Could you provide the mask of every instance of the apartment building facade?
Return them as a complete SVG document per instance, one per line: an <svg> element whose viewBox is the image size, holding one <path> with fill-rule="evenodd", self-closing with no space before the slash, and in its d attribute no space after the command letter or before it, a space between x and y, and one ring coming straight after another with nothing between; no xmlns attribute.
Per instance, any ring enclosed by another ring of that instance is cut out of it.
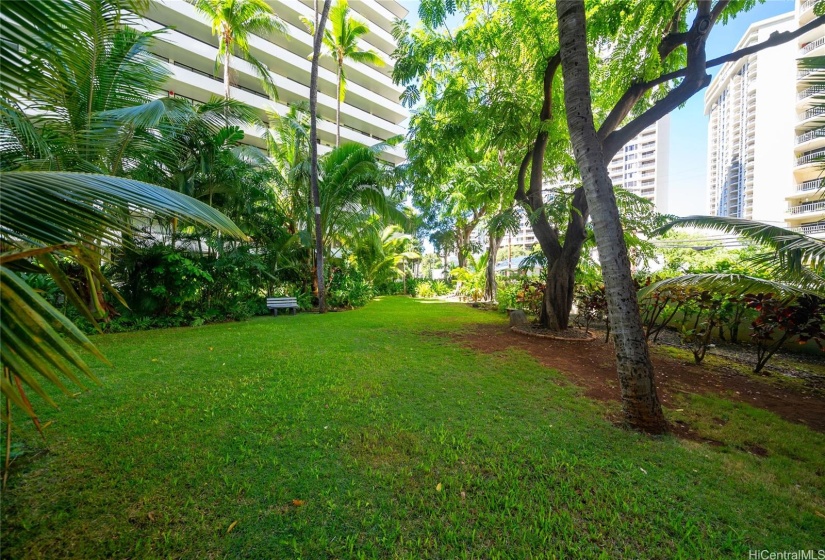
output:
<svg viewBox="0 0 825 560"><path fill-rule="evenodd" d="M795 119L793 131L794 144L793 153L793 178L790 191L787 196L788 205L786 219L789 226L819 237L825 236L825 193L822 182L825 157L825 82L825 68L813 69L807 67L803 60L807 58L825 56L825 28L819 27L798 38L794 46L798 50L795 81ZM814 19L814 0L797 1L796 15L799 27Z"/></svg>
<svg viewBox="0 0 825 560"><path fill-rule="evenodd" d="M825 204L820 186L821 159L825 154L825 102L821 95L824 87L813 82L823 79L824 72L804 69L801 59L825 54L825 30L819 27L793 41L764 50L724 66L711 82L705 97L705 114L709 116L707 181L708 187L708 214L749 219L797 229L810 234L825 234ZM765 41L773 33L794 30L812 20L814 0L797 1L795 11L751 24L735 50Z"/></svg>
<svg viewBox="0 0 825 560"><path fill-rule="evenodd" d="M362 49L375 51L384 62L383 67L347 61L347 93L341 108L341 141L358 143L371 146L407 132L403 124L410 114L398 101L403 88L392 83L393 61L391 55L397 45L391 34L394 19L406 17L407 11L398 0L350 0L350 6L354 17L366 22L370 31L359 40ZM265 93L252 67L235 56L232 61L233 74L232 97L255 108L264 122L268 122L270 113L285 114L293 103L308 102L312 45L312 38L301 19L314 20L313 0L266 0L275 13L286 23L286 34L275 34L265 37L251 36L250 44L253 54L269 68L278 92L278 100L274 101ZM167 63L171 72L168 88L169 94L203 102L214 96L223 96L222 74L215 72L218 42L208 22L189 1L182 0L151 0L148 10L140 20L141 29L153 31L170 28L158 35L151 51ZM322 57L318 77L318 129L321 154L335 144L336 97L337 79L335 64L329 57ZM380 154L381 158L393 164L402 163L406 157L402 146L388 146ZM243 142L263 148L266 144L260 131L248 128Z"/></svg>
<svg viewBox="0 0 825 560"><path fill-rule="evenodd" d="M669 142L670 134L670 116L666 115L662 119L646 128L623 147L614 157L608 166L608 171L614 187L621 187L652 202L660 213L669 213L668 204Z"/></svg>

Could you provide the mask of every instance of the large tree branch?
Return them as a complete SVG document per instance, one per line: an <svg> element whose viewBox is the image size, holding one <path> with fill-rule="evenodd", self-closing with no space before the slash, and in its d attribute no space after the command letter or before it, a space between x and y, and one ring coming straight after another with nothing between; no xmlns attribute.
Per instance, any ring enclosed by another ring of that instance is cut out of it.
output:
<svg viewBox="0 0 825 560"><path fill-rule="evenodd" d="M582 247L587 237L586 230L586 225L589 215L589 210L584 189L579 187L574 191L571 211L562 251L563 257L569 260L576 259L577 263Z"/></svg>
<svg viewBox="0 0 825 560"><path fill-rule="evenodd" d="M688 67L665 74L653 80L632 85L615 105L599 129L599 137L605 145L605 156L608 156L617 140L612 138L608 143L607 139L615 134L621 136L624 141L616 145L617 150L645 128L677 107L689 98L684 90L677 92L678 87L646 112L620 130L615 130L646 92L660 84L686 76L690 68L690 63ZM704 65L705 69L734 61L768 48L786 43L825 23L825 16L821 16L796 30L772 34L769 38L762 42L710 60ZM713 22L719 17L727 0L719 0L708 16ZM708 81L690 94L705 88ZM636 120L640 122L628 129ZM612 159L615 151L608 157ZM637 131L631 135L632 129ZM663 106L657 110L657 105Z"/></svg>
<svg viewBox="0 0 825 560"><path fill-rule="evenodd" d="M727 0L718 0L716 4L712 9L710 14L711 22L716 23L724 10L730 2Z"/></svg>
<svg viewBox="0 0 825 560"><path fill-rule="evenodd" d="M525 154L520 164L517 179L517 189L515 195L516 200L526 205L530 205L526 195L525 186L525 182L527 173L532 156L533 149L531 146Z"/></svg>
<svg viewBox="0 0 825 560"><path fill-rule="evenodd" d="M676 108L710 83L710 78L704 70L729 62L735 61L765 49L789 42L813 29L825 24L825 16L821 16L796 30L784 32L775 32L765 41L713 59L706 62L701 70L689 62L687 67L661 76L655 80L631 86L610 113L599 131L599 136L603 141L605 156L608 162L621 147L643 130ZM694 75L686 80L641 115L620 129L610 130L623 120L645 92L655 86L680 77L686 77L690 71Z"/></svg>
<svg viewBox="0 0 825 560"><path fill-rule="evenodd" d="M540 115L540 120L544 121L552 119L552 87L555 74L561 63L561 59L560 52L558 52L549 58L547 64L544 75L543 84L543 96L544 96L542 108Z"/></svg>
<svg viewBox="0 0 825 560"><path fill-rule="evenodd" d="M667 57L670 54L678 47L684 44L688 40L689 34L686 32L673 32L675 33L670 33L663 38L657 49L661 60L664 61Z"/></svg>

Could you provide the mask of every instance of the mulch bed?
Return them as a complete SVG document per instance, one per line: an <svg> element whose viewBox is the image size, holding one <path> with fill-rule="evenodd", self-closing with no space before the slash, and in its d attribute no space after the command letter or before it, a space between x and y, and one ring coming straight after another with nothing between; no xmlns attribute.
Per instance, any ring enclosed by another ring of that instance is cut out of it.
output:
<svg viewBox="0 0 825 560"><path fill-rule="evenodd" d="M825 394L814 388L784 386L780 387L724 368L711 368L657 355L652 355L660 398L665 406L674 406L675 395L688 393L721 395L727 398L771 411L789 421L806 425L815 430L825 433ZM620 392L616 375L613 343L604 343L603 338L592 341L570 341L531 337L512 332L502 325L483 325L472 331L455 334L455 340L479 352L492 353L514 348L526 351L544 365L564 373L572 382L584 388L586 396L606 402L620 400Z"/></svg>
<svg viewBox="0 0 825 560"><path fill-rule="evenodd" d="M595 340L595 335L578 328L570 328L560 332L547 329L533 323L524 325L512 326L511 331L523 335L549 339L568 341L590 341Z"/></svg>

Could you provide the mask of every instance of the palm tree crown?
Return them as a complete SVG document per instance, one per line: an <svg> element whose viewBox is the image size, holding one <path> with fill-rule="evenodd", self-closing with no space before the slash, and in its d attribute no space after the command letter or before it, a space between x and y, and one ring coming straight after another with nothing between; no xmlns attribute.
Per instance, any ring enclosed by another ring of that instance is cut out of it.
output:
<svg viewBox="0 0 825 560"><path fill-rule="evenodd" d="M216 68L222 61L224 68L224 86L226 99L230 97L231 58L234 53L253 66L261 81L266 92L277 99L275 86L268 68L252 54L249 42L249 34L285 33L286 29L284 24L273 12L270 6L263 0L196 0L194 6L210 20L213 33L219 37L218 56L216 60Z"/></svg>
<svg viewBox="0 0 825 560"><path fill-rule="evenodd" d="M351 17L349 5L347 0L340 0L331 8L329 16L332 29L325 29L323 43L327 50L326 54L334 59L337 67L337 79L336 146L340 145L340 108L345 96L346 84L346 76L344 64L346 60L371 64L377 66L383 66L384 62L375 51L360 49L358 45L359 38L369 32L369 27L363 22ZM314 35L314 24L308 20L304 22Z"/></svg>

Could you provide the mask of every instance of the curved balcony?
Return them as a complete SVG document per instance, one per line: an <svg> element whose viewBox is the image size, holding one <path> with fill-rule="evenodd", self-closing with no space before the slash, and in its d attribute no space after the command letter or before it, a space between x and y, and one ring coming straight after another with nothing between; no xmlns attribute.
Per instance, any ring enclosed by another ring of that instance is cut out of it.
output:
<svg viewBox="0 0 825 560"><path fill-rule="evenodd" d="M808 215L821 214L825 215L825 201L817 201L813 202L810 202L788 207L788 213L794 216L798 215L808 217Z"/></svg>
<svg viewBox="0 0 825 560"><path fill-rule="evenodd" d="M794 200L809 199L819 191L825 192L825 184L823 184L821 176L816 178L803 181L796 182L793 187L793 191L786 198L792 205Z"/></svg>
<svg viewBox="0 0 825 560"><path fill-rule="evenodd" d="M802 81L819 81L825 73L825 69L819 68L808 68L806 69L801 69L797 71L797 80Z"/></svg>
<svg viewBox="0 0 825 560"><path fill-rule="evenodd" d="M807 165L813 163L821 163L825 162L825 150L817 150L808 152L796 158L796 166Z"/></svg>
<svg viewBox="0 0 825 560"><path fill-rule="evenodd" d="M796 187L797 192L807 192L822 189L824 185L822 179L817 179L813 180L805 181L798 184Z"/></svg>
<svg viewBox="0 0 825 560"><path fill-rule="evenodd" d="M797 101L802 101L810 98L816 96L825 92L825 85L818 85L818 84L809 87L797 93Z"/></svg>
<svg viewBox="0 0 825 560"><path fill-rule="evenodd" d="M825 147L825 125L805 132L802 134L796 136L795 143L798 149L803 149L808 151L820 148Z"/></svg>
<svg viewBox="0 0 825 560"><path fill-rule="evenodd" d="M825 44L825 36L822 36L802 46L799 51L799 56L804 56L814 51Z"/></svg>
<svg viewBox="0 0 825 560"><path fill-rule="evenodd" d="M797 124L802 125L810 121L821 120L825 119L825 107L821 106L816 106L810 108L803 112L797 115Z"/></svg>
<svg viewBox="0 0 825 560"><path fill-rule="evenodd" d="M819 237L825 234L825 221L811 224L804 224L798 227L793 229L802 233L806 235L811 235Z"/></svg>

